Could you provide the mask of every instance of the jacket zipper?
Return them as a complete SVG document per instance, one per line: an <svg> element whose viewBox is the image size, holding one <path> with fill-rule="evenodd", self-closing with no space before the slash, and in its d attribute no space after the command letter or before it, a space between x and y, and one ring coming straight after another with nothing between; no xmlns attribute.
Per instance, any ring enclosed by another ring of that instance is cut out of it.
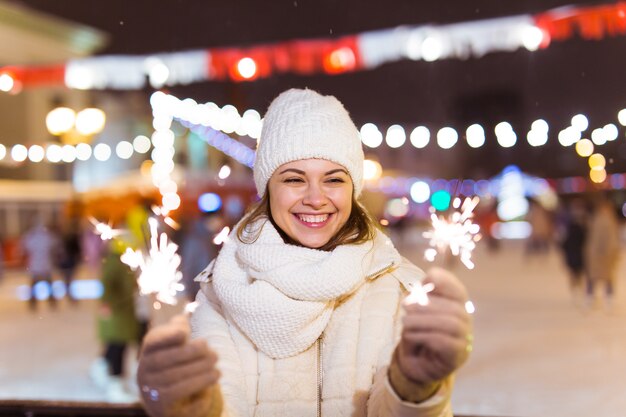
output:
<svg viewBox="0 0 626 417"><path fill-rule="evenodd" d="M392 261L384 267L366 276L366 279L371 279L379 275L380 275L390 269L396 264L394 263L396 262Z"/></svg>
<svg viewBox="0 0 626 417"><path fill-rule="evenodd" d="M323 374L323 334L321 334L317 341L317 417L321 417L322 415L321 411L322 401Z"/></svg>
<svg viewBox="0 0 626 417"><path fill-rule="evenodd" d="M317 340L317 417L322 417L322 399L323 377L323 332ZM371 279L392 268L395 264L392 260L388 265L370 274L365 278Z"/></svg>

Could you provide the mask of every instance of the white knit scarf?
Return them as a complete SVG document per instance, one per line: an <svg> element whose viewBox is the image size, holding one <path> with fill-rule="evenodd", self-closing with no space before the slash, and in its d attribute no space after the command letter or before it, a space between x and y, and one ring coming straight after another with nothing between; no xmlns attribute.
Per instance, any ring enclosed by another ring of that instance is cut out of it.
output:
<svg viewBox="0 0 626 417"><path fill-rule="evenodd" d="M253 224L252 230L262 229L258 239L252 243L242 243L233 231L221 250L213 270L213 284L216 294L227 313L260 350L272 358L286 358L304 351L315 342L328 324L337 300L352 293L367 279L374 279L391 265L399 265L401 258L388 237L377 231L374 240L362 244L342 245L329 252L286 244L271 223L265 219Z"/></svg>

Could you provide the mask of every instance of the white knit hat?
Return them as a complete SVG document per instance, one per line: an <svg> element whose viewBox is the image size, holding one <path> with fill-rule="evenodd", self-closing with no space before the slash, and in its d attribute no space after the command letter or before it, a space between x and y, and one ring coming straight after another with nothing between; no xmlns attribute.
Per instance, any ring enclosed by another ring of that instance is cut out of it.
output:
<svg viewBox="0 0 626 417"><path fill-rule="evenodd" d="M363 167L364 155L358 130L343 106L334 96L323 96L313 90L290 89L280 94L270 105L264 118L262 131L258 143L253 171L258 194L262 197L265 193L267 184L274 171L280 166L291 161L315 158L329 160L345 167L353 180L355 198L360 195L363 184Z"/></svg>

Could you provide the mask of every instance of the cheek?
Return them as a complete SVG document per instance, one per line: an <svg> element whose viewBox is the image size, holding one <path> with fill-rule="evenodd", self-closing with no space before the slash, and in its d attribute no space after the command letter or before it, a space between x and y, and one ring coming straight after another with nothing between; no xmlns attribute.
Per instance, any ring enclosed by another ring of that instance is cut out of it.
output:
<svg viewBox="0 0 626 417"><path fill-rule="evenodd" d="M334 203L335 207L341 210L349 212L351 211L352 203L352 195L351 190L344 190L337 190L337 192L333 194L332 199Z"/></svg>
<svg viewBox="0 0 626 417"><path fill-rule="evenodd" d="M282 192L278 192L270 195L270 210L271 214L275 221L283 217L289 216L289 210L291 206L291 200L288 193Z"/></svg>

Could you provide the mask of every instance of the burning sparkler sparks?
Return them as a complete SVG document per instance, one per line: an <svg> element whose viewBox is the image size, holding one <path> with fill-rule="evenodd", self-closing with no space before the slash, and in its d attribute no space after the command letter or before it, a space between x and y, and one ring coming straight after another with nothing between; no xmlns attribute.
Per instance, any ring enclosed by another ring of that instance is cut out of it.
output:
<svg viewBox="0 0 626 417"><path fill-rule="evenodd" d="M176 293L184 289L184 285L180 281L183 275L178 269L182 259L177 252L178 245L169 241L165 233L158 234L156 219L150 217L148 221L150 228L150 246L147 254L143 254L141 250L134 250L127 248L125 253L121 257L121 261L134 270L139 269L140 273L138 283L141 294L155 294L158 301L173 305L177 303Z"/></svg>
<svg viewBox="0 0 626 417"><path fill-rule="evenodd" d="M410 294L405 299L406 303L411 304L418 304L423 306L428 305L429 301L427 294L435 289L433 282L422 285L419 281L412 286Z"/></svg>
<svg viewBox="0 0 626 417"><path fill-rule="evenodd" d="M220 245L224 243L228 240L228 236L230 232L230 227L226 226L214 237L213 242L216 245Z"/></svg>
<svg viewBox="0 0 626 417"><path fill-rule="evenodd" d="M95 233L100 236L101 240L105 241L110 240L117 236L121 235L124 232L121 230L112 228L111 224L102 223L98 221L93 217L89 217L89 221L91 222L94 227Z"/></svg>
<svg viewBox="0 0 626 417"><path fill-rule="evenodd" d="M433 262L438 254L443 254L449 249L453 256L458 256L462 263L469 269L474 269L474 264L471 259L472 252L481 236L479 233L480 229L479 225L472 222L473 212L480 199L476 196L472 198L466 197L462 203L460 198L455 198L453 205L456 210L445 216L441 215L437 216L434 212L431 214L432 230L424 232L423 236L429 239L430 248L426 249L424 256L428 261Z"/></svg>
<svg viewBox="0 0 626 417"><path fill-rule="evenodd" d="M437 216L434 212L431 214L432 230L424 232L423 236L429 239L430 247L425 250L424 255L428 261L433 262L439 254L443 254L449 249L453 256L458 256L463 264L469 269L474 269L474 264L471 259L472 252L481 236L479 233L480 229L478 225L472 222L473 212L479 201L479 197L465 198L461 204L461 198L455 198L453 204L454 211L447 216ZM412 288L405 301L410 304L415 303L424 306L429 304L428 294L435 289L434 284L430 283L425 284L417 283ZM464 308L470 314L475 313L475 307L471 301L466 301Z"/></svg>

